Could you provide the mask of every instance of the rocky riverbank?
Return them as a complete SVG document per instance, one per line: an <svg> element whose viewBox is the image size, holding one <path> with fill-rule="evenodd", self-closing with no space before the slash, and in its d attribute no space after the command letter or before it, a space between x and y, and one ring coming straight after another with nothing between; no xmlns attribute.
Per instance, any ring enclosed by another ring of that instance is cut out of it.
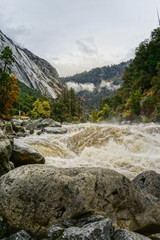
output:
<svg viewBox="0 0 160 240"><path fill-rule="evenodd" d="M148 239L152 234L152 239L160 239L159 237L153 237L153 234L160 232L160 175L153 171L147 171L140 174L131 181L126 177L115 171L103 168L56 168L53 166L44 165L45 159L32 147L22 143L19 139L14 139L13 136L19 137L13 132L6 136L6 126L1 123L0 140L0 239L7 240L31 240L35 239L52 240L56 239L60 240L65 239L89 240L93 239L100 240L142 240ZM22 121L19 125L19 129L24 128L24 132L28 134L27 131L44 131L45 128L61 128L57 122L55 127L51 120L41 120L31 123L27 128L27 124L23 126ZM10 125L13 129L13 123L9 122ZM49 122L48 126L45 122Z"/></svg>

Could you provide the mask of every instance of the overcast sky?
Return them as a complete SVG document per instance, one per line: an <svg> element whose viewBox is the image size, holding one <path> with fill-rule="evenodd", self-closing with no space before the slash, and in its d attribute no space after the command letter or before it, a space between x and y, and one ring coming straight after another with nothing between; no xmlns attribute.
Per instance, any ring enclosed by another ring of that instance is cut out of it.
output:
<svg viewBox="0 0 160 240"><path fill-rule="evenodd" d="M0 28L2 32L22 46L28 49L37 55L45 59L53 65L57 70L60 76L66 76L100 66L120 63L122 61L128 60L134 56L134 51L141 41L149 37L152 30L158 26L158 20L156 10L157 7L160 13L160 0L0 0Z"/></svg>

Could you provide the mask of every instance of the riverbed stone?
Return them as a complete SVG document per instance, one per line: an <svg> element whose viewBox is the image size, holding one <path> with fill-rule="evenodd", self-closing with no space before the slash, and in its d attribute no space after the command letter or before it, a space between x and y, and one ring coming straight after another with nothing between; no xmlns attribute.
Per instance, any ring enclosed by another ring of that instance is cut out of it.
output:
<svg viewBox="0 0 160 240"><path fill-rule="evenodd" d="M66 128L58 127L45 127L42 131L41 133L56 134L62 134L67 133L67 129Z"/></svg>
<svg viewBox="0 0 160 240"><path fill-rule="evenodd" d="M112 225L112 221L109 219L105 219L103 220L91 223L89 223L80 228L81 227L71 227L65 230L62 235L57 239L59 240L64 240L62 239L70 240L74 239L75 240L111 240L114 232L114 228ZM51 240L54 240L54 238L51 238Z"/></svg>
<svg viewBox="0 0 160 240"><path fill-rule="evenodd" d="M150 171L145 171L141 173L133 179L134 184L138 187L138 189L142 191L143 193L148 195L150 197L155 201L160 201L160 174L159 174L152 170L148 170Z"/></svg>
<svg viewBox="0 0 160 240"><path fill-rule="evenodd" d="M126 229L119 229L121 230L117 230L114 235L113 240L149 240L151 239L147 237L137 233L125 230Z"/></svg>
<svg viewBox="0 0 160 240"><path fill-rule="evenodd" d="M99 230L102 231L104 224L99 224L97 223L105 219L103 216L97 215L92 215L94 216L87 217L83 217L79 219L73 219L67 220L57 224L53 225L49 228L47 230L47 236L48 236L50 240L55 239L59 239L58 237L64 238L64 234L65 235L65 239L67 239L71 237L72 235L72 238L77 239L76 232L72 229L75 229L72 227L76 227L84 236L84 237L88 236L84 233L86 233L86 229L85 227L83 232L83 227L87 225L87 228L93 238L93 232L96 231L97 226L99 226L100 228ZM111 219L107 219L106 224L110 229L112 234L109 235L111 235L113 234L114 228L111 223ZM96 222L96 224L94 225L92 224ZM70 228L73 230L68 230ZM90 225L90 230L89 228ZM101 226L102 226L102 228L100 227ZM88 237L87 239L89 239ZM69 234L70 233L72 234ZM79 235L78 236L79 238Z"/></svg>
<svg viewBox="0 0 160 240"><path fill-rule="evenodd" d="M112 219L113 223L116 227L125 228L134 231L142 231L157 232L160 227L160 205L154 202L140 191L137 188L133 182L120 174L112 170L99 168L56 168L52 166L43 165L39 165L30 165L22 166L11 171L0 178L0 214L4 216L8 221L8 227L11 229L18 230L23 229L26 231L38 236L46 232L46 229L54 224L67 220L76 218L77 219L85 215L89 216L97 214Z"/></svg>
<svg viewBox="0 0 160 240"><path fill-rule="evenodd" d="M26 126L27 129L32 129L37 130L44 129L46 127L61 127L61 123L57 122L50 118L45 118L47 119L39 119L35 120L27 125Z"/></svg>
<svg viewBox="0 0 160 240"><path fill-rule="evenodd" d="M18 119L12 119L11 121L13 129L16 133L20 132L24 133L25 131L25 129L22 125L22 120Z"/></svg>
<svg viewBox="0 0 160 240"><path fill-rule="evenodd" d="M13 128L11 122L8 121L7 123L7 121L4 123L3 130L4 131L6 135L13 135L14 133Z"/></svg>
<svg viewBox="0 0 160 240"><path fill-rule="evenodd" d="M8 239L9 240L33 240L31 237L26 231L22 230L16 233L11 235Z"/></svg>
<svg viewBox="0 0 160 240"><path fill-rule="evenodd" d="M12 148L10 140L6 137L4 132L1 129L0 132L0 176L1 176L6 173L12 169L12 166L9 161L10 159L11 154L12 152Z"/></svg>
<svg viewBox="0 0 160 240"><path fill-rule="evenodd" d="M17 167L28 164L43 164L45 163L45 159L36 149L31 146L20 141L21 140L14 139L14 141L13 145L11 158L10 160L14 163L15 167Z"/></svg>

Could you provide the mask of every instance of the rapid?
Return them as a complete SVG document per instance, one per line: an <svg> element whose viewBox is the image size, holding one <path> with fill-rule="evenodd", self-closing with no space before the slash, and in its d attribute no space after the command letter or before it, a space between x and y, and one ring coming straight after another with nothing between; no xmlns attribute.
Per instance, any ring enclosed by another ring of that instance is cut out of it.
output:
<svg viewBox="0 0 160 240"><path fill-rule="evenodd" d="M160 174L160 125L154 124L155 123L134 125L98 124L87 123L85 124L66 125L62 127L67 128L67 133L62 135L58 134L53 134L31 135L22 139L22 141L32 146L40 152L45 157L47 165L51 165L62 168L81 167L99 167L113 169L131 179L141 172L147 170L154 170Z"/></svg>

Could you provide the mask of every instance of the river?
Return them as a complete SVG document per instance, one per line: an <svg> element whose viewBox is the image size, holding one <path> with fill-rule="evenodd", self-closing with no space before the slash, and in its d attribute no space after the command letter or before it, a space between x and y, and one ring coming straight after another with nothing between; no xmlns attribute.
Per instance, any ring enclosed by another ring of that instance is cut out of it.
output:
<svg viewBox="0 0 160 240"><path fill-rule="evenodd" d="M160 173L160 125L152 123L148 124L130 125L102 124L95 124L88 123L84 124L66 125L62 127L66 127L69 133L61 135L51 134L31 135L22 139L22 141L34 147L45 157L47 165L51 165L62 168L81 167L96 167L109 168L117 171L131 179L135 177L139 173L146 170L154 170Z"/></svg>

